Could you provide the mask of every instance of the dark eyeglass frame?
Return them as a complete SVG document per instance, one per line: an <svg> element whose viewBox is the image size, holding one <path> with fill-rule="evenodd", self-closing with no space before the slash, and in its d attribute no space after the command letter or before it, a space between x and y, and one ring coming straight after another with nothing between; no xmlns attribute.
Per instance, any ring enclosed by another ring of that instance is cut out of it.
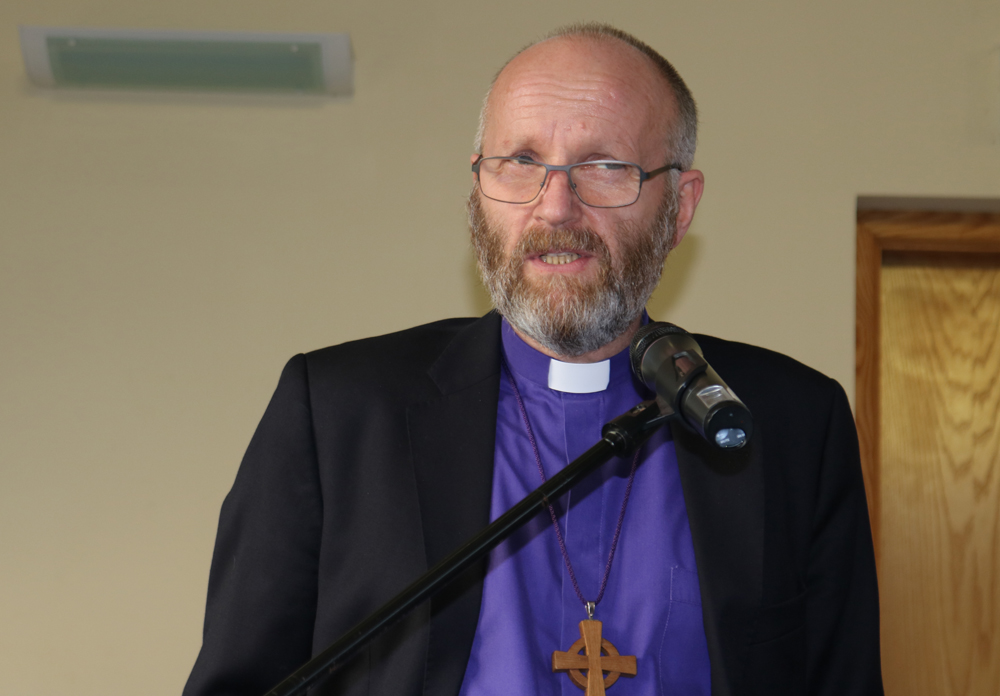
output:
<svg viewBox="0 0 1000 696"><path fill-rule="evenodd" d="M476 175L477 183L480 183L480 191L486 197L496 201L516 205L521 205L530 203L536 199L545 186L549 173L553 171L561 171L566 172L570 187L580 201L589 207L600 208L615 208L626 207L637 202L641 194L642 186L644 182L662 173L673 170L683 171L683 167L678 163L672 163L648 172L636 163L619 160L601 160L587 161L566 165L552 165L522 157L507 157L497 156L485 157L480 153L472 166L472 172ZM571 170L574 168L593 164L619 164L632 166L639 170L639 188L635 198L631 202L612 206L593 205L584 201L577 190L577 185L573 182ZM544 167L545 173L538 189L533 197L527 201L517 202L512 202L494 198L483 192L480 180L480 165L487 160L504 160Z"/></svg>

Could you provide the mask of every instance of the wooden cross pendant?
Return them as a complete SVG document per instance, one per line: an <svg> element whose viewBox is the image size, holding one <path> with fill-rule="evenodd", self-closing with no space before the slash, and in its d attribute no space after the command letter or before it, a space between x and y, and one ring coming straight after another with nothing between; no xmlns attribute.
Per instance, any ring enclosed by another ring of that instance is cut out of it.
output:
<svg viewBox="0 0 1000 696"><path fill-rule="evenodd" d="M616 649L609 641L602 639L602 622L595 620L582 620L579 625L581 637L567 652L555 651L552 655L552 672L568 672L572 682L585 691L585 696L605 696L605 689L614 684L621 675L633 676L637 675L637 662L635 656L621 656ZM603 672L609 672L606 677Z"/></svg>

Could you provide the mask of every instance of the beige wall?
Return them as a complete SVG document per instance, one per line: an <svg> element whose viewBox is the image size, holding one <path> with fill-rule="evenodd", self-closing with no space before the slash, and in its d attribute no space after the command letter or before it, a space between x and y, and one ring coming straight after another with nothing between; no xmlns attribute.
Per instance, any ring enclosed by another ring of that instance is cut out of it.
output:
<svg viewBox="0 0 1000 696"><path fill-rule="evenodd" d="M666 281L651 303L652 314L689 328L781 350L832 375L853 392L854 205L857 195L999 196L1000 187L1000 5L985 0L806 3L800 1L676 3L532 2L343 2L67 0L5 0L0 6L0 623L0 684L10 694L178 694L198 648L207 572L218 509L284 361L293 353L439 318L485 311L467 249L463 198L469 186L468 158L480 96L495 68L521 44L570 19L604 19L636 32L674 61L699 99L703 126L697 165L706 172L707 190L692 231L667 266ZM356 56L356 96L347 103L263 99L70 95L37 91L27 84L17 44L17 24L350 32Z"/></svg>

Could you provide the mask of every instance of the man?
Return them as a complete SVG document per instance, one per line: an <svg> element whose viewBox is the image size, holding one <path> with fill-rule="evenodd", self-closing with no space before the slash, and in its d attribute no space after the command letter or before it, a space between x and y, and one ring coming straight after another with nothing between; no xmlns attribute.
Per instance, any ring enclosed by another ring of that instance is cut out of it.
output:
<svg viewBox="0 0 1000 696"><path fill-rule="evenodd" d="M626 350L669 252L687 232L702 192L704 176L692 168L696 121L694 102L674 68L639 40L601 24L569 28L520 52L498 74L484 107L473 167L470 220L480 271L499 311L478 320L450 320L298 356L288 363L224 506L212 568L203 646L185 694L262 694L600 438L600 425L650 395L629 374ZM867 513L851 413L839 385L786 357L744 345L699 336L706 357L754 413L756 434L736 455L721 455L680 424L659 431L633 460L609 462L422 608L376 640L320 689L327 694L579 694L567 675L552 672L552 653L568 652L588 614L602 622L602 638L637 661L636 674L610 687L612 694L880 694L877 593Z"/></svg>

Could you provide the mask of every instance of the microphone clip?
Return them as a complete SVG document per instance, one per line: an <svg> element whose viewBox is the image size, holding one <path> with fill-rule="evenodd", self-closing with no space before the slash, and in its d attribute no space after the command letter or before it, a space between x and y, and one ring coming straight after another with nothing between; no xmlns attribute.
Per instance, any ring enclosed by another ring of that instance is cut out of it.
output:
<svg viewBox="0 0 1000 696"><path fill-rule="evenodd" d="M664 405L657 399L653 399L642 402L628 411L605 424L602 428L602 438L611 444L617 456L624 456L632 453L650 437L652 433L677 414L669 405Z"/></svg>

